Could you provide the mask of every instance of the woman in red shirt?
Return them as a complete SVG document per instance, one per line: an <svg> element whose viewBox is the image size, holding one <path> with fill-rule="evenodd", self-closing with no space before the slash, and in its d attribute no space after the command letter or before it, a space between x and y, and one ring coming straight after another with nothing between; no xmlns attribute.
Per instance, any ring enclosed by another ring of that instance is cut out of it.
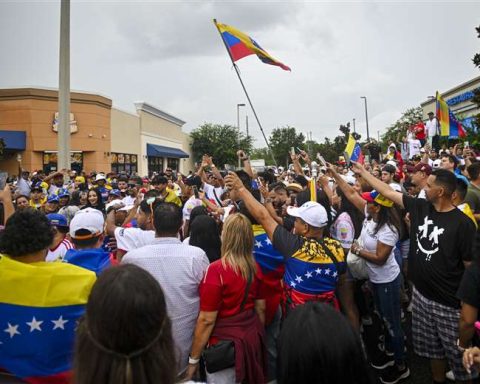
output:
<svg viewBox="0 0 480 384"><path fill-rule="evenodd" d="M252 253L254 240L250 221L243 214L235 214L228 217L223 228L222 238L221 259L211 263L200 286L200 311L195 330L187 374L187 379L191 378L197 370L200 357L205 347L218 347L233 340L235 358L230 361L225 357L223 361L221 356L219 365L225 368L217 371L211 364L209 370L209 357L204 355L207 373L207 382L216 384L229 383L265 383L266 353L264 341L264 330L265 302L263 298L260 275L260 269L256 264ZM207 348L205 353L209 354L213 350Z"/></svg>

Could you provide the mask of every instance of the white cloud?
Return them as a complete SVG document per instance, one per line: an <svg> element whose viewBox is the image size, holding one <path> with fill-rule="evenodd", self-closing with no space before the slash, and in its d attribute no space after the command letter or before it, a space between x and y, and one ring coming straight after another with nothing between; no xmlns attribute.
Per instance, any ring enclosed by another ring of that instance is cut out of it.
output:
<svg viewBox="0 0 480 384"><path fill-rule="evenodd" d="M254 55L237 62L267 135L276 126L291 125L305 133L311 131L314 138L333 137L338 134L339 125L356 118L357 130L365 137L364 103L359 96L367 96L371 135L394 122L406 108L417 105L437 90L445 90L479 74L470 61L479 46L474 28L478 23L480 3L333 2L173 1L142 2L132 1L85 2L73 1L71 16L71 88L109 95L116 106L133 111L133 100L145 100L187 121L186 129L190 131L205 121L236 124L236 104L247 102L212 21L214 17L243 31L253 37L273 56L291 67L291 73L263 64ZM29 85L56 87L58 83L59 2L0 2L0 9L0 87L15 87ZM257 139L257 145L262 146L263 140L250 110L243 110L249 115L250 131Z"/></svg>

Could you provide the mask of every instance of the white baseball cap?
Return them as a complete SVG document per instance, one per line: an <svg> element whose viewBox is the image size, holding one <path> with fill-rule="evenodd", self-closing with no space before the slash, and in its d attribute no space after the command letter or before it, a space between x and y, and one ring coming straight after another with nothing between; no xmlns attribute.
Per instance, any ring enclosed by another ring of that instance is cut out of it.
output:
<svg viewBox="0 0 480 384"><path fill-rule="evenodd" d="M322 205L317 202L312 201L308 201L300 207L287 207L287 213L291 216L301 218L305 222L310 225L314 227L321 228L326 226L328 222L328 217L327 213L325 209Z"/></svg>
<svg viewBox="0 0 480 384"><path fill-rule="evenodd" d="M441 164L441 160L439 159L437 159L433 161L432 165L432 169L435 169L440 168Z"/></svg>
<svg viewBox="0 0 480 384"><path fill-rule="evenodd" d="M89 207L84 209L77 212L73 218L70 223L70 237L77 239L87 239L101 235L104 231L104 225L105 223L103 215L101 211ZM79 235L75 234L80 230L84 230L90 232L90 234L85 234Z"/></svg>
<svg viewBox="0 0 480 384"><path fill-rule="evenodd" d="M102 180L106 180L106 176L104 174L100 173L96 175L95 180L96 181Z"/></svg>

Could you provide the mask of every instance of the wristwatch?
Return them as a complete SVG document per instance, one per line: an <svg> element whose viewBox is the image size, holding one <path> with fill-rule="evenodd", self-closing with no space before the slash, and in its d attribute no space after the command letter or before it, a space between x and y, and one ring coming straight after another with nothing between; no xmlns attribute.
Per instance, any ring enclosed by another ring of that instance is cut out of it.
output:
<svg viewBox="0 0 480 384"><path fill-rule="evenodd" d="M200 359L201 358L195 359L190 356L189 357L188 363L191 365L195 365L199 363Z"/></svg>

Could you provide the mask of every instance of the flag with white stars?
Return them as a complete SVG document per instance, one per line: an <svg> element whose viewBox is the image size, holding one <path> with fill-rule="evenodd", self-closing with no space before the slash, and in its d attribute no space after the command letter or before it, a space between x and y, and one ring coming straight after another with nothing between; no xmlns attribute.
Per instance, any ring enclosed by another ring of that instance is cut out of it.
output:
<svg viewBox="0 0 480 384"><path fill-rule="evenodd" d="M28 264L19 262L4 256L0 256L0 367L30 383L69 383L75 333L79 318L83 315L88 296L96 278L94 273L82 268L64 263L49 263L43 262Z"/></svg>

